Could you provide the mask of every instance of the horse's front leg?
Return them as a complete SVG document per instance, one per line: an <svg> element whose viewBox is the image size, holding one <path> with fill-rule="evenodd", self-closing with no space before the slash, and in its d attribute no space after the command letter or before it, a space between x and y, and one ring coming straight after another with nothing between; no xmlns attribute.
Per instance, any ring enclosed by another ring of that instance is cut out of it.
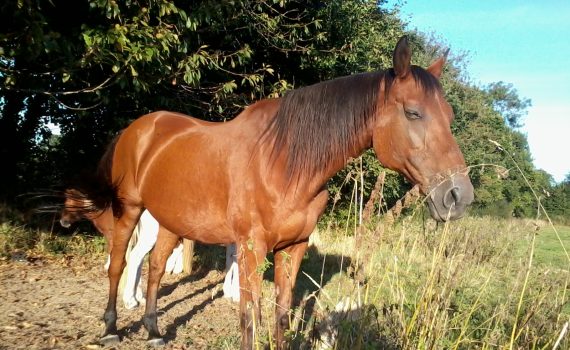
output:
<svg viewBox="0 0 570 350"><path fill-rule="evenodd" d="M239 269L240 301L240 324L242 336L241 350L249 350L257 348L256 343L257 340L256 333L259 329L261 322L261 311L260 307L261 289L261 284L265 267L265 261L267 250L265 242L261 240L255 240L253 237L246 240L240 240L237 244Z"/></svg>
<svg viewBox="0 0 570 350"><path fill-rule="evenodd" d="M179 241L179 237L161 226L159 229L158 236L154 249L151 254L147 291L147 298L143 323L149 334L148 341L149 345L156 346L164 345L164 341L158 329L157 320L157 304L158 288L162 277L165 271L166 261Z"/></svg>
<svg viewBox="0 0 570 350"><path fill-rule="evenodd" d="M284 336L290 325L290 312L293 296L293 291L295 284L298 271L303 257L308 245L308 241L298 243L294 244L278 251L274 252L275 271L274 278L276 294L276 306L275 310L276 324L275 335L276 349L282 349L288 347Z"/></svg>
<svg viewBox="0 0 570 350"><path fill-rule="evenodd" d="M117 220L113 234L112 244L110 254L111 257L108 271L109 285L109 296L107 306L103 317L105 324L105 329L101 337L100 341L102 345L106 346L118 343L120 340L118 334L116 323L117 318L116 305L118 288L121 275L125 266L125 255L130 238L141 211L137 208L130 208Z"/></svg>

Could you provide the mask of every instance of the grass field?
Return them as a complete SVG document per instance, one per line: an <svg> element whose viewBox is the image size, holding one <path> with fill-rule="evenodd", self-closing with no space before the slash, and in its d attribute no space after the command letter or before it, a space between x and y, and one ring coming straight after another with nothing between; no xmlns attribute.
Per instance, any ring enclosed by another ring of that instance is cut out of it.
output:
<svg viewBox="0 0 570 350"><path fill-rule="evenodd" d="M537 349L570 349L569 337L562 332L570 319L568 292L570 260L565 251L570 249L570 228L542 226L539 230L533 221L467 218L448 224L437 225L411 217L392 222L380 222L365 229L347 230L335 225L323 225L312 237L312 244L303 261L296 288L296 305L293 315L294 327L289 335L295 348L316 349ZM104 242L100 237L87 237L81 234L63 237L50 233L34 231L6 222L0 225L0 258L10 260L18 250L40 255L103 254ZM260 343L270 343L273 309L272 268L265 271L264 292L264 321L260 333ZM216 340L221 348L231 349L239 344L238 338ZM202 255L198 248L198 262L204 265L218 258Z"/></svg>
<svg viewBox="0 0 570 350"><path fill-rule="evenodd" d="M336 261L338 274L313 275L312 279L322 287L315 302L316 308L314 324L306 325L304 329L319 329L319 346L336 348L453 349L530 349L553 348L570 315L567 305L568 269L570 263L553 228L545 227L537 231L534 223L514 220L508 221L486 218L467 218L460 221L430 229L419 223L411 220L388 226L379 225L372 231L361 232L357 235L339 235L334 232L319 232L316 238L314 251L319 251L312 267L306 263L301 268L318 272L324 256ZM570 246L570 228L560 226L557 231L567 250ZM561 349L569 348L569 343L564 336L557 346ZM344 267L338 268L341 259L345 261ZM329 268L336 264L328 261Z"/></svg>
<svg viewBox="0 0 570 350"><path fill-rule="evenodd" d="M570 227L562 226L546 226L539 231L536 238L534 258L538 266L564 269L568 269L570 266L570 260L567 254L570 250ZM562 243L566 250L566 252L562 247Z"/></svg>

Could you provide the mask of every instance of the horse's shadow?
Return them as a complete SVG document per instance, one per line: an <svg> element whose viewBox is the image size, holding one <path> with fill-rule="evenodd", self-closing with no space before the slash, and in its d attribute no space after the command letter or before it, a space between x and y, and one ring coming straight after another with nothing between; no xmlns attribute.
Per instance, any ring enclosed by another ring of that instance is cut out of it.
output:
<svg viewBox="0 0 570 350"><path fill-rule="evenodd" d="M336 274L346 272L351 263L351 259L346 256L321 254L315 246L310 246L304 257L298 274L294 292L293 309L303 302L304 318L310 318L313 313L315 298L305 298L310 295L318 296L321 287L325 286ZM169 296L179 286L187 283L198 282L205 277L210 271L219 269L220 263L225 260L225 247L209 246L205 248L196 243L195 250L195 257L205 253L206 258L201 257L200 260L214 261L213 266L208 267L202 266L195 272L182 278L175 282L160 286L158 298ZM175 318L173 322L167 325L163 332L165 341L175 340L177 328L186 324L198 313L223 295L221 288L217 293L191 308L188 312ZM160 308L161 313L167 312L177 305L215 288L223 282L223 277L218 280L210 283L178 299L172 301L168 304ZM271 264L264 274L264 280L273 281L274 276L273 263L273 255L269 254L267 258ZM125 335L127 329L131 332L138 332L143 326L142 318L125 327L122 333Z"/></svg>
<svg viewBox="0 0 570 350"><path fill-rule="evenodd" d="M206 277L206 276L210 270L201 269L195 273L187 275L173 283L161 285L158 292L158 299L165 297L173 293L178 286L190 283L197 282ZM168 335L179 326L184 324L189 320L199 311L203 309L215 299L221 297L221 292L218 292L204 302L195 306L185 314L177 318L172 326L170 325L167 327L165 335L165 340L172 340L174 336L169 337ZM215 288L218 285L223 282L223 277L218 280L207 284L202 287L191 292L178 299L172 301L166 305L160 308L160 312L164 313L173 308L177 305L193 298ZM131 332L138 332L143 325L142 314L141 319L128 325L120 332L123 336Z"/></svg>
<svg viewBox="0 0 570 350"><path fill-rule="evenodd" d="M302 261L297 277L292 308L303 307L303 318L299 324L299 327L309 319L313 314L315 303L320 293L320 290L326 286L334 276L340 273L348 273L353 260L348 256L333 254L321 254L316 246L310 245ZM273 269L269 269L266 273L264 277L273 282ZM269 260L273 263L272 259Z"/></svg>

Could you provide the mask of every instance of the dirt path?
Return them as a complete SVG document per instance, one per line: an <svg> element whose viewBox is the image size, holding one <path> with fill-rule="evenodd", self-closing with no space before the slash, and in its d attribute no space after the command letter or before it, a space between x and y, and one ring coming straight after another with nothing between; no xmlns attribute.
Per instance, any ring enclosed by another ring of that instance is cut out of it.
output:
<svg viewBox="0 0 570 350"><path fill-rule="evenodd" d="M98 349L96 342L103 328L101 319L106 303L108 282L101 262L66 260L54 261L29 259L21 262L0 262L0 349ZM168 343L163 349L231 349L239 345L239 335L238 305L222 297L221 289L223 281L222 271L213 270L196 276L185 276L165 275L162 281L159 303L159 327ZM145 349L147 335L141 322L143 307L128 311L120 305L118 309L119 316L118 325L122 341L116 349Z"/></svg>

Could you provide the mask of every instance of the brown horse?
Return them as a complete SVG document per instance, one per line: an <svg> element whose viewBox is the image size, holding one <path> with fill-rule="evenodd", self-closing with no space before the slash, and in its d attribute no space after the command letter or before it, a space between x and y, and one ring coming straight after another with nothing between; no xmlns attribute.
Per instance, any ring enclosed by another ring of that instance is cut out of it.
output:
<svg viewBox="0 0 570 350"><path fill-rule="evenodd" d="M108 303L104 314L105 328L102 341L118 341L116 322L116 296L127 244L144 207L169 231L158 238L156 246L165 253L152 257L148 289L157 288L166 258L181 236L209 244L237 243L241 292L240 305L240 322L242 334L242 349L251 349L256 343L254 329L259 324L262 274L258 266L264 263L267 252L273 252L276 299L276 322L275 337L277 349L285 346L284 333L288 326L293 287L309 237L325 207L328 196L325 183L351 159L372 147L383 165L402 174L426 195L432 217L440 221L460 218L473 199L473 191L463 156L450 130L453 113L443 94L439 79L446 57L442 57L425 69L410 64L411 52L406 39L402 37L396 46L393 57L393 68L386 71L353 75L290 91L283 98L263 100L250 106L234 119L225 123L211 123L167 112L158 112L143 116L131 123L119 136L102 160L103 177L114 194L104 205L112 206L115 217L109 273L110 286ZM156 311L156 293L148 293L144 322L152 342L160 342Z"/></svg>

